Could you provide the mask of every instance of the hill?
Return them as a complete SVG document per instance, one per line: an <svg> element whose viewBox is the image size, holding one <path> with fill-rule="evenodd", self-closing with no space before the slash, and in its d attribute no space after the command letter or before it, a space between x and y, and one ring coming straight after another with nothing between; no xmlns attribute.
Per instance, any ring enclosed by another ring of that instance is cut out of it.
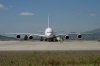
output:
<svg viewBox="0 0 100 66"><path fill-rule="evenodd" d="M7 37L7 36L0 35L0 40L15 40L15 38L11 37Z"/></svg>
<svg viewBox="0 0 100 66"><path fill-rule="evenodd" d="M96 29L90 31L87 31L87 33L99 34L100 34L100 28Z"/></svg>
<svg viewBox="0 0 100 66"><path fill-rule="evenodd" d="M95 29L90 31L85 32L85 33L90 33L90 35L88 34L88 37L86 38L91 39L100 39L100 28L97 28L99 29Z"/></svg>

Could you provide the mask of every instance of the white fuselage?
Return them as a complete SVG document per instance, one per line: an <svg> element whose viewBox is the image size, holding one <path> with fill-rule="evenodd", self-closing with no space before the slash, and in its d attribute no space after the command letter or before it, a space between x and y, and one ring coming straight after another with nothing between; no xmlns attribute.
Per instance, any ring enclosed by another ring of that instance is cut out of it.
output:
<svg viewBox="0 0 100 66"><path fill-rule="evenodd" d="M54 33L52 28L49 27L45 29L45 37L48 38L53 38L54 37Z"/></svg>

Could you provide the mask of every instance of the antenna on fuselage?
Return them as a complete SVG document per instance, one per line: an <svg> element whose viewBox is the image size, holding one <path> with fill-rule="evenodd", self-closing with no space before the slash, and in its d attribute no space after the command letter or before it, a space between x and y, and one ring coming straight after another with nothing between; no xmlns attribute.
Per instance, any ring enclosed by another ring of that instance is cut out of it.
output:
<svg viewBox="0 0 100 66"><path fill-rule="evenodd" d="M48 18L48 27L50 27L49 20L49 15Z"/></svg>

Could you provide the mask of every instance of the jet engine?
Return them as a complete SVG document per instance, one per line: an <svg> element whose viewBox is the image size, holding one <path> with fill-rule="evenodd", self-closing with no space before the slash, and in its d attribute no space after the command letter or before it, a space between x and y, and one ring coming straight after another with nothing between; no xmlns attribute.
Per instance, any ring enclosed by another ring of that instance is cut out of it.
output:
<svg viewBox="0 0 100 66"><path fill-rule="evenodd" d="M33 36L29 36L29 39L33 39Z"/></svg>
<svg viewBox="0 0 100 66"><path fill-rule="evenodd" d="M16 38L21 38L21 36L19 35L17 35Z"/></svg>
<svg viewBox="0 0 100 66"><path fill-rule="evenodd" d="M82 38L82 36L80 33L78 36L77 34L77 38L80 38L78 39Z"/></svg>
<svg viewBox="0 0 100 66"><path fill-rule="evenodd" d="M60 41L61 39L61 37L56 37L56 41Z"/></svg>
<svg viewBox="0 0 100 66"><path fill-rule="evenodd" d="M69 36L67 35L66 34L65 39L69 39Z"/></svg>

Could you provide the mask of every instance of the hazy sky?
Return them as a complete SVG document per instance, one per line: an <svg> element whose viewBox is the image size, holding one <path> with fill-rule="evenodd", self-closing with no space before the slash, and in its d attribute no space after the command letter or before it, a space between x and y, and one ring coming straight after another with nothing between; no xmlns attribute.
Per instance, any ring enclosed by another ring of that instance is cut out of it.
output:
<svg viewBox="0 0 100 66"><path fill-rule="evenodd" d="M50 24L52 28L56 31L74 32L82 32L98 28L100 28L100 0L0 0L0 32L33 32L31 33L37 32L44 31L47 26L47 17L49 14L50 18Z"/></svg>

